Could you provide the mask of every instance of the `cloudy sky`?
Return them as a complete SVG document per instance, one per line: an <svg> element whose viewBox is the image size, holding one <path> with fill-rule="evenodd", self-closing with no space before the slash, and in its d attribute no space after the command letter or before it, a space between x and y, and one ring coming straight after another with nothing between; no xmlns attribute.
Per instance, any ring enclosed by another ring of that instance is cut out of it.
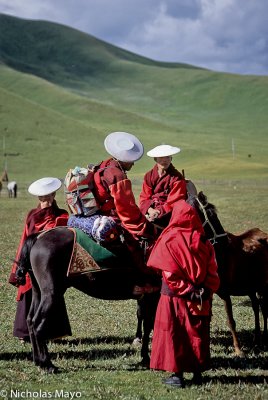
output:
<svg viewBox="0 0 268 400"><path fill-rule="evenodd" d="M268 75L268 0L262 0L23 0L0 0L0 12L28 19L39 19L57 22L73 27L112 44L152 59L162 61L187 63L207 68L212 70L243 74Z"/></svg>

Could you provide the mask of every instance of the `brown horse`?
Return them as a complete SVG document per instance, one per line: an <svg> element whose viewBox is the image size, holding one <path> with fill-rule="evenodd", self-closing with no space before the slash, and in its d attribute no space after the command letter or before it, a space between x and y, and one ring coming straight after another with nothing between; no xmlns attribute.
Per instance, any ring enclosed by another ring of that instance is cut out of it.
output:
<svg viewBox="0 0 268 400"><path fill-rule="evenodd" d="M241 356L243 355L238 339L236 329L236 324L233 316L231 296L250 296L255 318L255 333L254 344L259 346L261 342L261 337L259 313L261 308L263 319L263 343L267 345L268 291L268 234L257 228L251 229L239 235L235 235L229 232L225 232L218 218L215 206L207 202L206 196L201 192L194 200L194 205L198 210L207 236L214 246L215 251L218 264L218 271L220 278L220 287L217 293L219 297L223 300L227 316L227 322L232 334L234 347L236 355Z"/></svg>

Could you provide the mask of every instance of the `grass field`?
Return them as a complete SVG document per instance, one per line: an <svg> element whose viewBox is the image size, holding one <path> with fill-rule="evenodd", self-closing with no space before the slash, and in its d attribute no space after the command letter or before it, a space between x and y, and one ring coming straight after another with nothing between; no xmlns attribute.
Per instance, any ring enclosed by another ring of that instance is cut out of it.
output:
<svg viewBox="0 0 268 400"><path fill-rule="evenodd" d="M11 335L15 309L15 289L7 281L12 261L19 239L25 214L30 208L35 206L35 199L26 194L26 187L20 189L18 199L8 199L4 190L0 199L1 236L0 245L1 262L0 277L1 284L0 299L1 310L0 323L0 387L10 394L21 392L23 397L23 391L38 392L38 396L48 396L48 392L56 396L80 396L84 399L126 400L203 399L250 399L261 400L268 399L268 391L267 352L262 349L259 353L253 346L253 314L248 299L244 297L233 297L234 312L240 339L247 357L243 359L234 357L230 332L226 325L226 316L220 299L215 295L211 328L212 368L205 375L205 382L202 387L190 386L191 375L186 373L187 387L182 391L165 387L160 381L167 373L144 370L137 366L140 360L139 351L131 345L136 326L136 301L104 301L91 298L73 289L66 292L66 301L73 332L73 336L49 345L54 363L61 368L61 374L49 376L41 372L32 364L30 344L22 345ZM196 186L208 195L210 201L217 205L219 214L225 228L234 234L255 226L268 231L267 190L263 184L239 182L208 182L199 181ZM138 194L141 182L139 176L133 176L135 193ZM63 194L60 190L57 196L60 207L64 205Z"/></svg>

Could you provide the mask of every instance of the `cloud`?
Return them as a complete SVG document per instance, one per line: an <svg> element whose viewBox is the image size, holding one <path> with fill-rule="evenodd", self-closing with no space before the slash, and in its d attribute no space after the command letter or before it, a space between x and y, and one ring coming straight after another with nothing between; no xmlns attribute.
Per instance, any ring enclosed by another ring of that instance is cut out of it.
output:
<svg viewBox="0 0 268 400"><path fill-rule="evenodd" d="M174 62L183 62L215 70L247 74L268 74L268 26L267 22L268 4L266 0L167 0L56 0L29 0L25 2L18 0L0 0L0 11L6 13L29 19L43 19L61 23L81 30L123 48L156 60Z"/></svg>

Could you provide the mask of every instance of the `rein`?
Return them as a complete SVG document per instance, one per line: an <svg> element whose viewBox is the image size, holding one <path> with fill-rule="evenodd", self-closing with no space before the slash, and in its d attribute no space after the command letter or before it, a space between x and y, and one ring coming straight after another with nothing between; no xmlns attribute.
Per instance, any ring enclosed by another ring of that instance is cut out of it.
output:
<svg viewBox="0 0 268 400"><path fill-rule="evenodd" d="M213 245L215 245L217 242L216 238L227 236L227 233L217 234L211 222L208 217L206 210L208 204L207 202L204 206L197 196L195 196L195 198L199 205L202 211L205 218L205 220L202 225L204 228L207 223L213 233L213 237L208 239L211 243Z"/></svg>

